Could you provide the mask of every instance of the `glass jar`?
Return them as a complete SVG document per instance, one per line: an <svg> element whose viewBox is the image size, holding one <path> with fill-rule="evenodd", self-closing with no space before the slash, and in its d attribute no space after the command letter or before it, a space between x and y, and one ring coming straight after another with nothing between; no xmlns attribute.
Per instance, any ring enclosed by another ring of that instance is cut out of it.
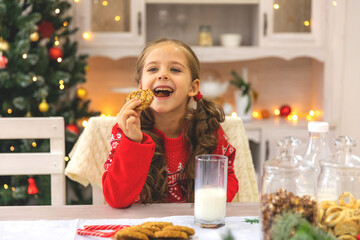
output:
<svg viewBox="0 0 360 240"><path fill-rule="evenodd" d="M290 211L299 213L311 223L316 224L317 209L316 194L316 187L315 172L310 163L302 160L301 156L295 155L295 149L300 144L300 140L292 137L286 137L278 142L278 146L280 147L280 155L271 160L267 161L264 165L264 172L262 177L261 190L261 200L260 213L262 228L262 238L266 240L271 240L271 228L276 216L281 214L285 211Z"/></svg>
<svg viewBox="0 0 360 240"><path fill-rule="evenodd" d="M308 129L309 135L307 148L305 153L303 157L304 161L309 161L314 168L317 176L319 175L320 171L320 160L326 159L330 157L332 153L330 147L328 140L329 124L326 122L308 122Z"/></svg>
<svg viewBox="0 0 360 240"><path fill-rule="evenodd" d="M201 25L199 29L198 44L201 46L212 46L213 44L211 28L211 26L207 25Z"/></svg>
<svg viewBox="0 0 360 240"><path fill-rule="evenodd" d="M339 229L338 224L342 224L345 222L354 228L350 235L354 237L360 234L359 223L356 219L360 217L360 158L352 153L352 148L356 145L356 141L347 136L343 136L336 139L335 142L337 149L333 157L321 161L321 168L318 180L318 192L317 197L319 201L319 226L330 232L334 233L338 236L336 229Z"/></svg>

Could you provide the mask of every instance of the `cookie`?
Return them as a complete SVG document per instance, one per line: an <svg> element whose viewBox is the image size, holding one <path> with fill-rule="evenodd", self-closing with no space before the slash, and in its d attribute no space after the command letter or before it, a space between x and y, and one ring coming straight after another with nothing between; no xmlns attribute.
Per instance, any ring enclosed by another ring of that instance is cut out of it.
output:
<svg viewBox="0 0 360 240"><path fill-rule="evenodd" d="M128 231L133 231L142 233L146 235L151 238L155 237L154 236L154 232L156 232L149 229L144 226L139 225L135 225L127 228L125 229ZM161 230L158 228L157 228L158 229L157 231Z"/></svg>
<svg viewBox="0 0 360 240"><path fill-rule="evenodd" d="M133 231L125 229L124 229L117 232L116 231L115 238L117 240L149 240L148 236L140 232Z"/></svg>
<svg viewBox="0 0 360 240"><path fill-rule="evenodd" d="M152 91L150 89L142 90L139 89L130 93L126 99L126 102L130 101L132 99L136 98L140 100L141 100L141 104L135 108L135 110L140 111L144 110L149 107L152 102L154 99L154 95Z"/></svg>
<svg viewBox="0 0 360 240"><path fill-rule="evenodd" d="M146 222L142 224L142 226L151 227L156 227L161 229L167 226L171 226L174 225L170 222Z"/></svg>
<svg viewBox="0 0 360 240"><path fill-rule="evenodd" d="M351 220L343 220L341 221L335 225L334 230L335 235L337 236L348 235L357 236L358 231L358 227L357 223Z"/></svg>
<svg viewBox="0 0 360 240"><path fill-rule="evenodd" d="M156 232L155 233L155 239L173 239L180 240L187 239L188 237L188 236L185 232L170 230L164 230Z"/></svg>
<svg viewBox="0 0 360 240"><path fill-rule="evenodd" d="M167 226L162 229L162 230L167 231L179 231L184 232L189 236L193 235L195 234L195 230L192 228L184 226L175 225L173 226Z"/></svg>

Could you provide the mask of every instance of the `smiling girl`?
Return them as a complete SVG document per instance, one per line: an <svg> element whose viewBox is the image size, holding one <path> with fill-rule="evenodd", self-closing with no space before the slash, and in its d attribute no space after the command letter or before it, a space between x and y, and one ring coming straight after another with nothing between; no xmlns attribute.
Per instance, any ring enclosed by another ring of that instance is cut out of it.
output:
<svg viewBox="0 0 360 240"><path fill-rule="evenodd" d="M139 56L136 66L136 79L139 85L139 89L150 89L154 94L154 100L148 108L141 112L134 110L142 102L137 99L132 99L124 104L117 117L117 122L112 130L111 149L109 156L104 166L105 170L102 180L105 199L110 206L117 208L123 208L137 202L142 203L165 202L194 202L194 164L196 155L213 153L228 156L227 202L231 202L238 190L238 182L234 174L233 165L236 150L229 144L220 124L225 118L223 111L219 106L203 98L199 91L200 79L199 81L200 65L198 58L189 46L179 40L161 39L148 44Z"/></svg>

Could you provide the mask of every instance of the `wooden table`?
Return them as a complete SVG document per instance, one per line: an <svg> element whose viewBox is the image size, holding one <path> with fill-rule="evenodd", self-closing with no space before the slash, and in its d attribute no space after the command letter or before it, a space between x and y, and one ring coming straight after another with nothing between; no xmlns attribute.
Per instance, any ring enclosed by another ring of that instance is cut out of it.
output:
<svg viewBox="0 0 360 240"><path fill-rule="evenodd" d="M42 219L51 220L79 219L111 219L126 218L130 219L156 217L176 216L185 215L194 215L193 203L163 203L161 204L149 204L145 205L141 204L136 204L130 207L123 209L114 209L107 205L77 205L55 206L20 206L0 207L0 220L38 220ZM259 216L259 203L227 203L227 217L236 216Z"/></svg>

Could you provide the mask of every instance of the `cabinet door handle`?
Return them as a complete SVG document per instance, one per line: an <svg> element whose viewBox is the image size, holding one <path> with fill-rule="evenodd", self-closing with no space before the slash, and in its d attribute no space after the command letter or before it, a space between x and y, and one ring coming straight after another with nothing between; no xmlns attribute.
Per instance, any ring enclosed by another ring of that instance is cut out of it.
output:
<svg viewBox="0 0 360 240"><path fill-rule="evenodd" d="M141 12L138 12L138 22L137 20L138 28L138 35L141 35L142 31L142 17Z"/></svg>
<svg viewBox="0 0 360 240"><path fill-rule="evenodd" d="M263 35L266 36L267 34L268 23L267 18L267 13L264 13L264 21L263 26L264 24L263 29Z"/></svg>

